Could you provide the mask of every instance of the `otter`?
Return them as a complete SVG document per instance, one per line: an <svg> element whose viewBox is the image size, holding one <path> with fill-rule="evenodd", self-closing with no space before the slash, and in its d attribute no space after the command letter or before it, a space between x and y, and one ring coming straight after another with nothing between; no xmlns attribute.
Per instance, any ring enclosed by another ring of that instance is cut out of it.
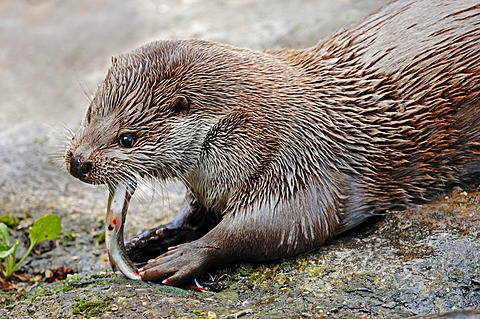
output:
<svg viewBox="0 0 480 319"><path fill-rule="evenodd" d="M294 256L321 246L329 239L387 210L403 208L413 203L431 200L448 185L458 183L470 176L477 182L480 171L480 7L477 1L400 0L387 5L353 26L342 30L309 48L257 51L204 40L174 40L154 42L113 58L111 67L93 98L81 127L72 138L65 154L66 167L72 175L87 183L113 185L120 180L132 184L139 178L178 179L187 187L186 204L171 223L144 232L126 243L126 251L132 260L147 263L137 272L142 280L181 286L211 268L239 261L258 262Z"/></svg>

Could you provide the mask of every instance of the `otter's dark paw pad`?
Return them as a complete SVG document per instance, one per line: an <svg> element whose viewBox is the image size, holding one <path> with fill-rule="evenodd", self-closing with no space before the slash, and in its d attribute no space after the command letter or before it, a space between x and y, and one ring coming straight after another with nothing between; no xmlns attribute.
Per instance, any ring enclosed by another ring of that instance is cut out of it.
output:
<svg viewBox="0 0 480 319"><path fill-rule="evenodd" d="M219 251L217 247L201 245L199 242L193 242L170 248L168 252L148 262L143 268L139 269L139 273L144 281L160 282L164 284L177 286L185 284L205 272Z"/></svg>
<svg viewBox="0 0 480 319"><path fill-rule="evenodd" d="M171 243L167 238L168 231L165 226L160 228L147 230L129 240L129 241L125 243L125 249L128 255L132 261L137 262L144 262L152 258L154 258L160 254L166 251L168 247Z"/></svg>
<svg viewBox="0 0 480 319"><path fill-rule="evenodd" d="M128 255L133 262L144 262L156 257L168 250L168 247L185 243L196 239L200 236L195 230L189 227L170 227L169 224L158 228L147 230L125 243L125 248Z"/></svg>

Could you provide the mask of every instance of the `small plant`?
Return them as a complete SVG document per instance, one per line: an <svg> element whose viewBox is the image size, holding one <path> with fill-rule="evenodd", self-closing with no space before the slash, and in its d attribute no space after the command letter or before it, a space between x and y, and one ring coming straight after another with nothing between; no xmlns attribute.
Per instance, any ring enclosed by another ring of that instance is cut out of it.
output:
<svg viewBox="0 0 480 319"><path fill-rule="evenodd" d="M10 242L10 235L7 227L4 223L0 223L0 258L2 261L0 272L1 277L8 279L22 264L31 252L37 243L57 238L60 234L62 229L61 222L59 216L54 214L47 214L35 222L29 230L30 245L24 256L16 263L16 253L19 242L18 239L11 247Z"/></svg>

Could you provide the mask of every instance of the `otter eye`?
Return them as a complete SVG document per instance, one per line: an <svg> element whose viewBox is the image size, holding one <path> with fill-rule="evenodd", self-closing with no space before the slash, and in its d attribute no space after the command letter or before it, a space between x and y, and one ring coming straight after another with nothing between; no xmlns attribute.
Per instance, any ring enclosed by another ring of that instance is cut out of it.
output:
<svg viewBox="0 0 480 319"><path fill-rule="evenodd" d="M122 134L119 138L119 140L118 141L121 146L125 148L129 148L133 147L133 146L135 142L134 138L132 136L124 134Z"/></svg>

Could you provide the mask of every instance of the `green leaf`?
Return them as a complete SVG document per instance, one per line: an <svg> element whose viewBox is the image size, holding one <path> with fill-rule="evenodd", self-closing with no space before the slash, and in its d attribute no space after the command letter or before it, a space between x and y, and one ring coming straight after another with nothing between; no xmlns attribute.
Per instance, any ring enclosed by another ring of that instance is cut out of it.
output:
<svg viewBox="0 0 480 319"><path fill-rule="evenodd" d="M0 259L3 259L11 255L15 252L17 245L18 247L18 242L16 242L11 248L9 245L2 243L0 243Z"/></svg>
<svg viewBox="0 0 480 319"><path fill-rule="evenodd" d="M47 214L35 222L30 229L30 233L29 234L31 242L35 244L39 242L50 240L57 238L60 234L62 229L61 222L59 216L54 214Z"/></svg>
<svg viewBox="0 0 480 319"><path fill-rule="evenodd" d="M2 223L0 223L0 243L4 243L7 245L11 244L10 243L10 237L8 228L6 224Z"/></svg>

